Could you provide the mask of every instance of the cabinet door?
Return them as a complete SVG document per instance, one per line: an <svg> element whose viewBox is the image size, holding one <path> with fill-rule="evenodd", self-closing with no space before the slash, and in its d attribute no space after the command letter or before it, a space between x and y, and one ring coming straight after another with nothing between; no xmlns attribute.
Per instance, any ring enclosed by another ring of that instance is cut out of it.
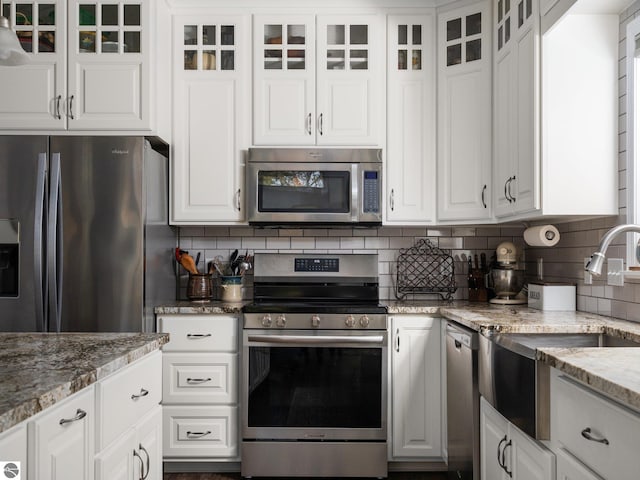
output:
<svg viewBox="0 0 640 480"><path fill-rule="evenodd" d="M512 1L494 0L494 137L493 184L494 212L497 217L503 217L511 214L513 210L513 202L509 192L514 175L513 158L515 154L515 92L513 75L515 54L512 49L513 40L512 35L513 28L512 15L513 10Z"/></svg>
<svg viewBox="0 0 640 480"><path fill-rule="evenodd" d="M129 429L107 448L96 455L95 464L96 480L132 480L141 478L141 460L132 454L134 447L136 438L134 429Z"/></svg>
<svg viewBox="0 0 640 480"><path fill-rule="evenodd" d="M426 224L435 221L435 194L436 190L435 141L436 122L435 111L435 22L434 13L420 15L388 16L388 59L387 109L388 113L386 169L388 198L387 205L387 222Z"/></svg>
<svg viewBox="0 0 640 480"><path fill-rule="evenodd" d="M137 458L144 466L144 474L143 476L145 480L162 480L163 476L162 467L162 407L158 404L146 417L137 424L136 429L136 443L134 447L138 452L141 458Z"/></svg>
<svg viewBox="0 0 640 480"><path fill-rule="evenodd" d="M440 346L441 342L440 331L440 319L416 316L398 316L392 318L393 343L392 362L392 457L439 457L441 453L441 420L440 369L441 363Z"/></svg>
<svg viewBox="0 0 640 480"><path fill-rule="evenodd" d="M26 480L28 478L27 453L27 431L26 422L23 422L0 434L0 456L3 462L10 462L15 463L19 470L21 477Z"/></svg>
<svg viewBox="0 0 640 480"><path fill-rule="evenodd" d="M316 140L315 88L315 25L313 16L258 16L254 16L254 145L313 145Z"/></svg>
<svg viewBox="0 0 640 480"><path fill-rule="evenodd" d="M602 478L594 473L563 449L556 450L557 471L556 480L602 480Z"/></svg>
<svg viewBox="0 0 640 480"><path fill-rule="evenodd" d="M151 55L150 51L151 11L152 0L139 0L132 2L95 1L90 3L80 0L69 0L68 96L65 103L65 109L70 129L113 129L117 130L150 129L150 100L151 96L150 69Z"/></svg>
<svg viewBox="0 0 640 480"><path fill-rule="evenodd" d="M24 50L29 53L30 64L14 67L0 66L0 85L2 85L3 97L0 103L0 128L10 130L28 129L33 130L45 129L50 130L63 129L67 126L63 109L66 96L66 72L65 68L66 38L66 0L50 0L46 2L15 0L2 2L2 15L10 20L11 27L17 34Z"/></svg>
<svg viewBox="0 0 640 480"><path fill-rule="evenodd" d="M513 443L506 449L507 467L513 474L513 478L520 480L554 480L556 471L555 464L555 455L549 450L543 447L512 425L510 425L509 432L509 440Z"/></svg>
<svg viewBox="0 0 640 480"><path fill-rule="evenodd" d="M378 124L384 103L379 81L383 75L382 67L384 46L379 44L383 36L379 17L375 15L335 16L319 16L317 20L317 49L318 53L317 68L317 143L323 145L376 145L380 143Z"/></svg>
<svg viewBox="0 0 640 480"><path fill-rule="evenodd" d="M514 106L516 110L515 135L516 149L514 175L511 188L515 213L521 213L540 208L539 165L540 136L539 131L539 94L540 90L539 81L540 50L538 2L533 0L519 0L513 4L514 33L515 37L512 47L516 56L514 85L517 92Z"/></svg>
<svg viewBox="0 0 640 480"><path fill-rule="evenodd" d="M92 480L94 476L93 458L94 454L94 424L95 420L94 399L93 387L89 387L51 408L42 415L28 424L29 449L30 455L29 459L34 479L43 480Z"/></svg>
<svg viewBox="0 0 640 480"><path fill-rule="evenodd" d="M470 6L443 13L438 16L439 34L438 45L440 50L438 67L439 91L438 120L439 124L438 153L438 220L484 220L492 218L491 199L491 162L492 158L491 131L491 74L490 5L486 0Z"/></svg>
<svg viewBox="0 0 640 480"><path fill-rule="evenodd" d="M481 469L480 480L505 480L509 478L507 474L501 465L502 461L502 455L508 441L508 422L481 397L480 408L480 463Z"/></svg>
<svg viewBox="0 0 640 480"><path fill-rule="evenodd" d="M248 119L245 87L248 74L248 59L246 18L241 16L181 16L174 18L174 115L173 170L171 222L175 224L208 224L242 222L244 215L242 200L242 177L243 151L247 146L245 134Z"/></svg>

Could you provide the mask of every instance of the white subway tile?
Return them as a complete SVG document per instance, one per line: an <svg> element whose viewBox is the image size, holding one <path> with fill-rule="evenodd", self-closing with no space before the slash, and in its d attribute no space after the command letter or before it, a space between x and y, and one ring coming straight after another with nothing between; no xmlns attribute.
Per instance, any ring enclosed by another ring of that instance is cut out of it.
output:
<svg viewBox="0 0 640 480"><path fill-rule="evenodd" d="M271 249L287 249L291 248L291 239L288 237L268 237L266 240L266 248Z"/></svg>
<svg viewBox="0 0 640 480"><path fill-rule="evenodd" d="M349 249L364 249L364 237L340 237L340 248Z"/></svg>
<svg viewBox="0 0 640 480"><path fill-rule="evenodd" d="M291 239L291 249L303 249L308 250L316 248L316 242L315 237L295 237Z"/></svg>

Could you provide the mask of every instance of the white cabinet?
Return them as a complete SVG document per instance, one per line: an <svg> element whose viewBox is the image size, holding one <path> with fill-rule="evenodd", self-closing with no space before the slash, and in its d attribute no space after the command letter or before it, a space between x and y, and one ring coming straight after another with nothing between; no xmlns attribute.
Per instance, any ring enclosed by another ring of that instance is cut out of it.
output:
<svg viewBox="0 0 640 480"><path fill-rule="evenodd" d="M481 480L555 480L555 456L551 451L529 437L508 421L489 404L485 399L481 397L480 414L480 448Z"/></svg>
<svg viewBox="0 0 640 480"><path fill-rule="evenodd" d="M412 315L391 317L392 341L391 363L392 367L391 397L392 405L390 410L391 438L390 460L401 460L411 458L441 457L442 451L441 428L441 320L437 318Z"/></svg>
<svg viewBox="0 0 640 480"><path fill-rule="evenodd" d="M559 449L555 451L557 464L557 472L556 476L557 480L602 480L602 477L600 477L587 468L578 460L568 453L563 449Z"/></svg>
<svg viewBox="0 0 640 480"><path fill-rule="evenodd" d="M96 456L96 480L162 480L162 409L160 405L156 405L132 428L128 429L122 437Z"/></svg>
<svg viewBox="0 0 640 480"><path fill-rule="evenodd" d="M21 477L26 480L28 478L27 451L27 430L26 423L23 422L0 434L0 456L3 462L12 462L18 467Z"/></svg>
<svg viewBox="0 0 640 480"><path fill-rule="evenodd" d="M5 16L9 17L24 47L30 53L31 63L21 67L0 67L0 82L11 95L7 95L0 106L0 128L10 130L151 130L151 106L152 84L150 80L154 1L149 0L117 1L52 0L45 3L32 0L3 2Z"/></svg>
<svg viewBox="0 0 640 480"><path fill-rule="evenodd" d="M163 315L158 317L157 330L171 334L171 341L163 347L163 415L164 419L163 448L164 460L169 462L194 460L203 461L230 462L239 460L239 423L238 412L239 318L228 315Z"/></svg>
<svg viewBox="0 0 640 480"><path fill-rule="evenodd" d="M435 222L436 163L435 156L436 111L435 106L436 83L435 78L435 13L432 8L409 15L389 15L387 21L388 46L387 56L389 60L387 68L387 133L386 178L387 197L386 224L427 224Z"/></svg>
<svg viewBox="0 0 640 480"><path fill-rule="evenodd" d="M563 16L547 31L541 34L540 0L494 0L494 215L503 220L561 215L617 215L617 126L618 16L605 14L582 15L564 7ZM548 2L544 2L545 9L551 8Z"/></svg>
<svg viewBox="0 0 640 480"><path fill-rule="evenodd" d="M526 0L510 1L494 0L494 47L495 65L494 100L495 104L494 127L495 157L494 181L495 189L495 215L501 217L530 211L540 207L539 160L540 133L539 129L540 21L537 0Z"/></svg>
<svg viewBox="0 0 640 480"><path fill-rule="evenodd" d="M491 4L485 0L469 5L438 13L438 221L479 221L492 219L491 197L492 193L491 168L492 155L491 128L492 111L491 98Z"/></svg>
<svg viewBox="0 0 640 480"><path fill-rule="evenodd" d="M583 470L594 472L591 477L576 477L574 472L574 478L600 478L623 480L637 479L640 463L636 447L640 442L640 414L614 402L597 393L593 390L561 375L557 370L552 370L550 391L551 411L551 441L554 449L563 451L566 455L561 467L571 472Z"/></svg>
<svg viewBox="0 0 640 480"><path fill-rule="evenodd" d="M162 374L161 353L157 351L146 356L96 384L96 392L97 419L96 426L96 451L95 464L96 480L162 480L162 411L160 406Z"/></svg>
<svg viewBox="0 0 640 480"><path fill-rule="evenodd" d="M93 456L95 452L94 447L94 424L95 420L94 391L93 387L88 387L48 409L28 424L29 459L30 479L36 480L92 480L94 476Z"/></svg>
<svg viewBox="0 0 640 480"><path fill-rule="evenodd" d="M254 65L253 72L254 122L254 145L380 145L379 121L382 110L381 91L384 57L382 52L380 18L376 15L363 14L359 15L254 15Z"/></svg>
<svg viewBox="0 0 640 480"><path fill-rule="evenodd" d="M248 17L239 15L180 15L173 18L173 138L171 224L195 224L238 223L244 220L242 188L243 180L244 150L248 147L250 97L247 91L250 78Z"/></svg>

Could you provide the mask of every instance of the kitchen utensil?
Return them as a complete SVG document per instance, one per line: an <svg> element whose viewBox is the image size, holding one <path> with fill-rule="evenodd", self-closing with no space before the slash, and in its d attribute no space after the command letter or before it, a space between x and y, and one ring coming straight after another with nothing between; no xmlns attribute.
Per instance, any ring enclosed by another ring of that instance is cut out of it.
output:
<svg viewBox="0 0 640 480"><path fill-rule="evenodd" d="M199 273L196 266L196 263L193 258L189 255L187 251L182 250L179 248L175 248L175 255L176 259L183 267L188 272L192 274L197 274Z"/></svg>
<svg viewBox="0 0 640 480"><path fill-rule="evenodd" d="M222 290L221 300L225 302L238 302L242 301L242 276L233 275L231 276L224 276L221 278L221 282L220 286Z"/></svg>
<svg viewBox="0 0 640 480"><path fill-rule="evenodd" d="M201 252L198 252L195 260L195 265L197 269L197 265L198 266L201 254Z"/></svg>
<svg viewBox="0 0 640 480"><path fill-rule="evenodd" d="M197 273L195 274L190 274L188 282L186 295L191 301L204 302L209 302L213 295L213 284L211 275L207 273Z"/></svg>

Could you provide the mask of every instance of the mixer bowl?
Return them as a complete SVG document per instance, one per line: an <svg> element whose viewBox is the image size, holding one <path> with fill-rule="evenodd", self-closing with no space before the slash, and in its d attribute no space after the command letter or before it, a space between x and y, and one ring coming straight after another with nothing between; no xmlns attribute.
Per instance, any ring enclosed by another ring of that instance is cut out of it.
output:
<svg viewBox="0 0 640 480"><path fill-rule="evenodd" d="M502 298L511 298L516 296L522 289L524 285L524 277L525 271L518 269L506 269L494 268L491 272L491 288L493 288L496 296Z"/></svg>

